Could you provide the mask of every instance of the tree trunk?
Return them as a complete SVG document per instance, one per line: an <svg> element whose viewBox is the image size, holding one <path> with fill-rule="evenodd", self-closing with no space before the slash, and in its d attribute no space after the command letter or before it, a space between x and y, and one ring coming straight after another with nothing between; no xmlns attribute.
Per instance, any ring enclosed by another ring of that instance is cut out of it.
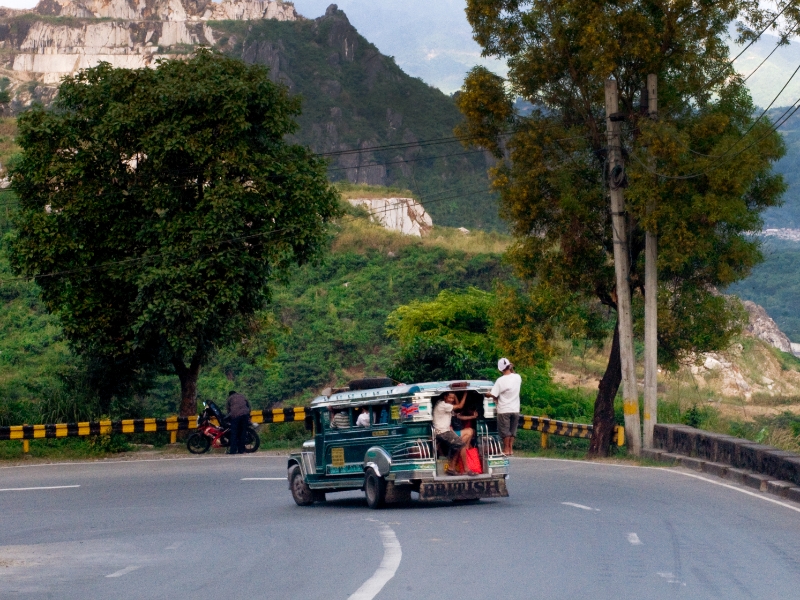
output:
<svg viewBox="0 0 800 600"><path fill-rule="evenodd" d="M181 398L179 412L179 416L193 416L197 414L197 385L200 369L199 361L195 360L187 368L181 359L174 359L173 364L181 384Z"/></svg>
<svg viewBox="0 0 800 600"><path fill-rule="evenodd" d="M614 332L610 356L605 373L600 382L594 408L593 425L593 431L588 456L593 457L607 457L612 440L615 424L614 403L622 378L622 372L620 354L619 327L618 319Z"/></svg>

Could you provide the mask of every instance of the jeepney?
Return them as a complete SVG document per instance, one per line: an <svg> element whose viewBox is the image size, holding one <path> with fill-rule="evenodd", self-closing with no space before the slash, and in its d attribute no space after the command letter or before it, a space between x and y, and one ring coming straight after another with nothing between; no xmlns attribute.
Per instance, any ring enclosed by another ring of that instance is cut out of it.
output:
<svg viewBox="0 0 800 600"><path fill-rule="evenodd" d="M313 432L313 439L304 442L301 452L291 454L288 460L288 476L289 488L296 503L302 506L324 501L326 493L350 490L364 490L369 508L379 508L386 503L409 502L416 491L421 501L461 501L508 496L506 481L509 465L497 434L496 408L494 400L483 395L493 387L493 382L480 380L433 382L391 386L391 379L369 384L369 380L356 380L343 389L333 390L312 400L306 426ZM446 475L447 455L437 443L432 426L433 407L450 391L467 394L465 408L478 413L473 444L480 457L482 473L478 475ZM364 407L370 419L365 427L355 425ZM332 422L333 413L344 413L347 421L340 415Z"/></svg>

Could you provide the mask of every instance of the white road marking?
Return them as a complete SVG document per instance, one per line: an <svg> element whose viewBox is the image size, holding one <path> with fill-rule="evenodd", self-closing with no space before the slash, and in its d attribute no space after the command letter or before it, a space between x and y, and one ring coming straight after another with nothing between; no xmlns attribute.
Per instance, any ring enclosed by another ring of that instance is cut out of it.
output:
<svg viewBox="0 0 800 600"><path fill-rule="evenodd" d="M730 489L747 495L752 496L777 505L787 508L796 512L800 513L800 508L784 502L768 497L762 493L758 493L743 489L724 483L713 480L702 476L675 470L665 469L661 469L661 470L678 474L698 479L716 485Z"/></svg>
<svg viewBox="0 0 800 600"><path fill-rule="evenodd" d="M570 462L578 465L585 464L590 464L593 466L601 466L658 471L690 477L733 490L791 510L800 513L800 507L769 497L767 494L754 492L698 475L667 467L651 467L635 465L627 465L611 463L595 462L591 462L568 459L545 458L533 457L517 457L516 460L547 461Z"/></svg>
<svg viewBox="0 0 800 600"><path fill-rule="evenodd" d="M680 581L680 580L676 579L674 575L670 572L659 572L656 574L667 580L668 583L673 584L678 584L682 586L686 586L686 583Z"/></svg>
<svg viewBox="0 0 800 600"><path fill-rule="evenodd" d="M20 491L43 490L61 489L74 488L79 488L81 485L67 485L63 486L50 486L32 487L10 488L6 488L0 489L0 492L15 491Z"/></svg>
<svg viewBox="0 0 800 600"><path fill-rule="evenodd" d="M115 578L120 577L132 572L141 568L141 566L129 566L106 576L106 578Z"/></svg>
<svg viewBox="0 0 800 600"><path fill-rule="evenodd" d="M599 512L599 509L597 509L587 506L584 505L571 502L563 502L560 504L573 507L589 511L595 511Z"/></svg>
<svg viewBox="0 0 800 600"><path fill-rule="evenodd" d="M378 594L388 581L393 578L400 564L402 557L402 551L401 546L393 530L383 523L379 523L380 529L379 533L381 537L384 549L384 553L383 560L374 574L353 594L347 600L371 600Z"/></svg>
<svg viewBox="0 0 800 600"><path fill-rule="evenodd" d="M165 458L149 459L133 458L122 460L109 460L105 459L99 460L75 461L71 462L55 462L20 465L0 466L0 469L29 469L41 467L64 466L76 465L81 466L106 465L109 464L135 464L145 462L193 461L212 460L226 460L232 458L225 454L214 456L189 456L177 458ZM256 458L261 459L268 459L273 458L282 460L286 460L287 455L279 455L252 453L251 454L237 455L237 461Z"/></svg>
<svg viewBox="0 0 800 600"><path fill-rule="evenodd" d="M287 477L265 477L261 478L257 477L253 477L255 478L242 478L241 481L286 481Z"/></svg>
<svg viewBox="0 0 800 600"><path fill-rule="evenodd" d="M166 547L165 550L174 550L180 547L183 543L184 542L178 542L171 544L172 545Z"/></svg>
<svg viewBox="0 0 800 600"><path fill-rule="evenodd" d="M643 545L643 544L636 533L629 533L628 532L627 537L628 542L632 545Z"/></svg>

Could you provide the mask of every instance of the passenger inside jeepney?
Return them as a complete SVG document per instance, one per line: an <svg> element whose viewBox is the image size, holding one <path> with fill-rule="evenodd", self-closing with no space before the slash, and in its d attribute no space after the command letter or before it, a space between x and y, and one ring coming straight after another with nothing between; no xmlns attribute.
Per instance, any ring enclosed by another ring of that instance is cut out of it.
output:
<svg viewBox="0 0 800 600"><path fill-rule="evenodd" d="M366 405L360 408L360 413L356 421L356 427L370 427L370 418L369 409Z"/></svg>
<svg viewBox="0 0 800 600"><path fill-rule="evenodd" d="M459 402L455 404L451 424L453 429L465 444L469 449L475 437L475 424L478 417L478 412L474 398L468 398L467 392L464 392ZM452 392L451 396L456 396Z"/></svg>
<svg viewBox="0 0 800 600"><path fill-rule="evenodd" d="M375 424L388 424L389 420L389 407L388 403L383 405L378 405L374 407L373 412L375 416Z"/></svg>
<svg viewBox="0 0 800 600"><path fill-rule="evenodd" d="M330 413L331 417L330 426L333 429L341 429L350 427L350 418L348 409L338 409L330 408Z"/></svg>
<svg viewBox="0 0 800 600"><path fill-rule="evenodd" d="M478 474L469 468L467 458L467 445L462 439L452 428L451 423L453 412L456 408L462 410L466 399L466 392L464 392L459 400L454 392L448 392L433 405L433 425L436 442L444 446L448 453L448 465L444 472L448 475L459 475L460 471L472 477ZM460 462L460 470L458 467Z"/></svg>

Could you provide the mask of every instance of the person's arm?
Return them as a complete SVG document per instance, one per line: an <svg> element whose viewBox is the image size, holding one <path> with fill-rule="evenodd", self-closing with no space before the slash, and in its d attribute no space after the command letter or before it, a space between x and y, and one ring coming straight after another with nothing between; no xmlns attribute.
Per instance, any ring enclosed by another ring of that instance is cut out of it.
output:
<svg viewBox="0 0 800 600"><path fill-rule="evenodd" d="M453 404L453 408L454 412L460 410L464 405L466 400L467 392L463 392L460 400L457 402Z"/></svg>

